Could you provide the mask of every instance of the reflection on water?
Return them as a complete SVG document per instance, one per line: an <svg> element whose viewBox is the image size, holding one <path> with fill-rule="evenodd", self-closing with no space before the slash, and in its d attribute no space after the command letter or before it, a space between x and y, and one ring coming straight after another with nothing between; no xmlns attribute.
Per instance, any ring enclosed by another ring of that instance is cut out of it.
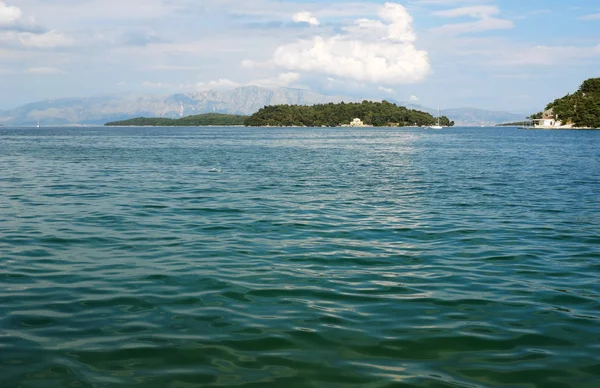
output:
<svg viewBox="0 0 600 388"><path fill-rule="evenodd" d="M1 128L0 139L0 386L119 386L174 387L209 386L338 387L342 386L593 387L600 379L599 347L600 245L600 136L590 131L532 132L507 128L479 129L456 128L433 132L419 129L63 128L34 130Z"/></svg>

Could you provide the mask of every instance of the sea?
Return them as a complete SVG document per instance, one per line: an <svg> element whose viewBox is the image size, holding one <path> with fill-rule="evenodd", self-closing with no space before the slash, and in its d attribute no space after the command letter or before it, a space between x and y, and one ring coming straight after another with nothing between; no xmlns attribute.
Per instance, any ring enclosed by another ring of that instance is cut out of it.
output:
<svg viewBox="0 0 600 388"><path fill-rule="evenodd" d="M421 128L144 128L7 128L0 128L0 388L51 387L261 387L506 387L525 388L600 387L600 131L537 131L514 128L448 128L438 131Z"/></svg>

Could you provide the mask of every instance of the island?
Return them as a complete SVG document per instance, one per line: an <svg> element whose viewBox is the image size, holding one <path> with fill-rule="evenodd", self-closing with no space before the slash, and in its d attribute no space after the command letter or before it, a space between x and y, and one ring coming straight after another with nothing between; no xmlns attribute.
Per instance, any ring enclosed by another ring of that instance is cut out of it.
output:
<svg viewBox="0 0 600 388"><path fill-rule="evenodd" d="M517 121L519 122L515 122L496 124L495 127L524 127L528 125L531 125L531 121Z"/></svg>
<svg viewBox="0 0 600 388"><path fill-rule="evenodd" d="M142 117L105 123L104 126L207 126L211 125L218 126L242 126L247 116L226 114L210 113L206 114L192 115L178 119L164 118L148 118Z"/></svg>
<svg viewBox="0 0 600 388"><path fill-rule="evenodd" d="M592 78L583 82L578 91L555 100L547 105L545 111L534 114L530 118L531 124L528 128L537 129L600 129L600 78Z"/></svg>
<svg viewBox="0 0 600 388"><path fill-rule="evenodd" d="M438 120L428 113L396 105L387 101L375 102L365 100L361 103L346 103L342 102L337 104L331 103L308 106L300 105L276 105L266 106L243 121L246 126L271 126L284 127L291 126L314 127L365 126L381 127L386 126L400 127L411 126L428 126L436 124ZM454 122L443 116L438 118L441 126L453 126Z"/></svg>

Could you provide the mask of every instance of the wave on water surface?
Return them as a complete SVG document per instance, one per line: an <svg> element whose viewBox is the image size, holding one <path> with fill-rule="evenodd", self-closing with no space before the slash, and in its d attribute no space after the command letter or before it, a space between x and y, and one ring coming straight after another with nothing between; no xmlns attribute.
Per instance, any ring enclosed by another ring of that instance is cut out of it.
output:
<svg viewBox="0 0 600 388"><path fill-rule="evenodd" d="M62 128L28 131L0 129L0 387L102 386L189 387L228 386L253 387L595 387L600 379L600 185L600 138L593 132L529 132L509 128L485 129L456 128L435 132L420 129L134 128Z"/></svg>

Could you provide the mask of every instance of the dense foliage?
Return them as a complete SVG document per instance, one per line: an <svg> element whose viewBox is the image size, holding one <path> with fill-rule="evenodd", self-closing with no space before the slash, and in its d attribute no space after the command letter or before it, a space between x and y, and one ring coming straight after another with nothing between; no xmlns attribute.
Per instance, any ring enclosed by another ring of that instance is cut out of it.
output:
<svg viewBox="0 0 600 388"><path fill-rule="evenodd" d="M552 102L546 106L546 111L551 109L557 120L561 120L565 124L573 123L577 127L600 128L600 78L593 78L584 81L578 91L573 94L569 94ZM541 118L543 113L537 113L531 118Z"/></svg>
<svg viewBox="0 0 600 388"><path fill-rule="evenodd" d="M361 119L366 125L381 126L426 126L435 124L437 120L431 114L402 107L386 101L380 102L363 101L362 103L342 103L336 104L332 103L309 106L291 105L280 105L266 106L245 120L245 126L297 126L318 127L323 126L333 127L348 124L355 118ZM440 124L446 126L453 126L454 122L443 116L440 120Z"/></svg>
<svg viewBox="0 0 600 388"><path fill-rule="evenodd" d="M517 121L519 122L514 122L498 124L494 125L497 127L508 127L512 126L523 127L530 126L532 122L528 121Z"/></svg>
<svg viewBox="0 0 600 388"><path fill-rule="evenodd" d="M192 115L178 119L162 118L146 118L142 117L125 120L106 123L105 126L194 126L217 125L243 125L247 116L210 113L208 114Z"/></svg>

